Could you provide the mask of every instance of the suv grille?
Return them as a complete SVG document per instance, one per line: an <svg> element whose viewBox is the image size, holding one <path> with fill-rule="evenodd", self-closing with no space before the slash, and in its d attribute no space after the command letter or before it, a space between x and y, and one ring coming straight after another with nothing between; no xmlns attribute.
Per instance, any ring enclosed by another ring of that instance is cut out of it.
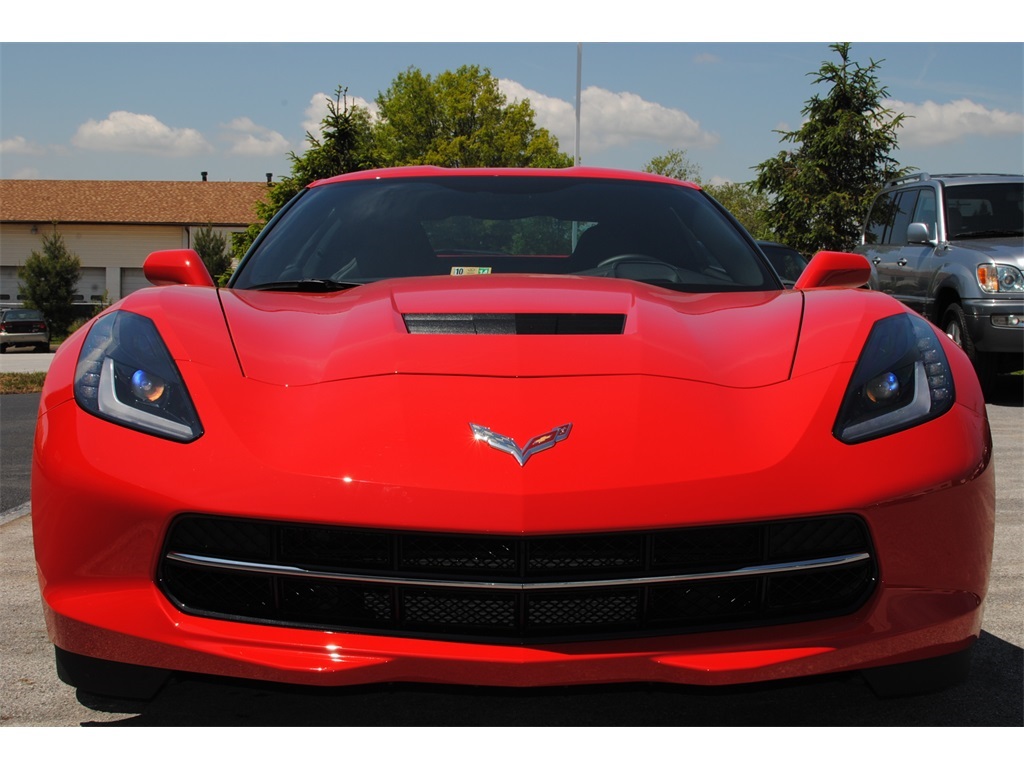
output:
<svg viewBox="0 0 1024 768"><path fill-rule="evenodd" d="M158 580L164 593L184 612L233 620L335 630L514 644L681 633L808 620L853 612L875 589L876 570L864 522L850 515L765 523L603 534L505 537L357 529L189 515L178 518L167 537Z"/></svg>

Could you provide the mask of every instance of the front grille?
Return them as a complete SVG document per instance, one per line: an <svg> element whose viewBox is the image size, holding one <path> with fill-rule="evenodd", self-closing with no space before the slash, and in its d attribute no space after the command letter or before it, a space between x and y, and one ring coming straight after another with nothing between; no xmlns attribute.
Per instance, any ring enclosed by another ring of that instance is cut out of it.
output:
<svg viewBox="0 0 1024 768"><path fill-rule="evenodd" d="M869 597L876 583L876 567L867 530L859 517L847 515L774 522L617 533L539 536L486 536L358 529L189 515L177 519L168 534L158 576L161 589L176 606L188 613L231 620L345 631L516 644L697 632L811 620L853 612Z"/></svg>

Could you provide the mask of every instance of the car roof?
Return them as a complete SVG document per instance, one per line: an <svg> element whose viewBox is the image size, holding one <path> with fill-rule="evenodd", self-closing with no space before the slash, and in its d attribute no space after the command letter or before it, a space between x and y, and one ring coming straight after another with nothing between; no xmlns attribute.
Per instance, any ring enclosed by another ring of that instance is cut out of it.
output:
<svg viewBox="0 0 1024 768"><path fill-rule="evenodd" d="M354 172L312 182L309 186L313 187L349 181L400 178L453 177L531 177L628 180L660 183L700 189L698 184L649 173L588 166L577 166L559 169L541 168L446 168L435 166L406 166L397 168L379 169Z"/></svg>

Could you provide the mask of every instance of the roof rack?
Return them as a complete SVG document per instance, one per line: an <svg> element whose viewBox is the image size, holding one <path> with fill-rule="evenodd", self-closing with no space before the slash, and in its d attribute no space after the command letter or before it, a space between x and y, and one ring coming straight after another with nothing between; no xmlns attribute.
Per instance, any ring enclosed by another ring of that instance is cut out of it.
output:
<svg viewBox="0 0 1024 768"><path fill-rule="evenodd" d="M886 188L895 187L904 184L922 181L928 181L932 178L928 173L924 172L912 174L888 181L885 185Z"/></svg>
<svg viewBox="0 0 1024 768"><path fill-rule="evenodd" d="M931 174L924 172L905 176L885 182L884 188L891 188L910 183L928 181L934 179L952 179L978 177L998 177L1017 178L1021 174L999 173L949 173Z"/></svg>

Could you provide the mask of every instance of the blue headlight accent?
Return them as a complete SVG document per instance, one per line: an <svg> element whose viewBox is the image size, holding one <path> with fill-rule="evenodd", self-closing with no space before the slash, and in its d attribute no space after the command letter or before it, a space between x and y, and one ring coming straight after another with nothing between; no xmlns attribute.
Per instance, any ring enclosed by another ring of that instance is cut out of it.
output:
<svg viewBox="0 0 1024 768"><path fill-rule="evenodd" d="M933 327L922 318L911 314L900 314L880 320L874 325L858 360L833 430L835 437L846 443L856 443L878 438L930 421L947 412L956 400L951 370Z"/></svg>
<svg viewBox="0 0 1024 768"><path fill-rule="evenodd" d="M190 442L203 435L203 429L182 378L155 326L149 318L125 311L115 311L98 319L91 328L79 355L74 382L75 399L79 406L97 417L154 435L182 442Z"/></svg>

